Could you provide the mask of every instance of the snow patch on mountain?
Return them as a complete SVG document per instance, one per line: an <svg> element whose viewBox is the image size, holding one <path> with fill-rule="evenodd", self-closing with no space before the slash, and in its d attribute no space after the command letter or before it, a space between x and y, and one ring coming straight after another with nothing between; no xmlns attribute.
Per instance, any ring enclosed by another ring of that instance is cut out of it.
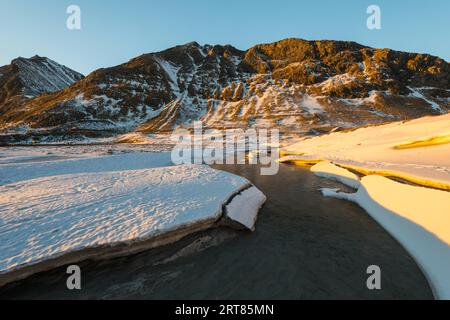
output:
<svg viewBox="0 0 450 320"><path fill-rule="evenodd" d="M319 99L324 97L314 97L307 95L305 95L302 100L301 105L308 113L312 114L316 114L323 113L324 109L322 105L320 104Z"/></svg>
<svg viewBox="0 0 450 320"><path fill-rule="evenodd" d="M323 93L326 93L335 88L341 86L345 86L357 80L354 76L347 74L349 73L343 73L345 74L341 74L334 76L330 77L326 80L321 83L317 84L316 86L320 87Z"/></svg>
<svg viewBox="0 0 450 320"><path fill-rule="evenodd" d="M430 104L431 108L441 113L444 113L444 111L437 103L430 99L426 97L421 93L419 88L416 88L408 87L409 90L411 90L410 96L420 99L422 99L428 103Z"/></svg>

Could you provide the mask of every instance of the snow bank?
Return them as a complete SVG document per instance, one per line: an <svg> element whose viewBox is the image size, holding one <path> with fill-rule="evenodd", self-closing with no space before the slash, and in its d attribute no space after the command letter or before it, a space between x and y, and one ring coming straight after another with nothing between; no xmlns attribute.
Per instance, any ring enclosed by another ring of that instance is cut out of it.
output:
<svg viewBox="0 0 450 320"><path fill-rule="evenodd" d="M373 175L362 178L361 186L355 194L341 193L331 189L322 189L323 195L353 201L357 203L363 208L404 246L415 259L422 269L429 280L436 297L442 299L450 299L450 193L445 191L413 186L393 181L387 178Z"/></svg>
<svg viewBox="0 0 450 320"><path fill-rule="evenodd" d="M40 263L46 264L46 268L55 267L73 260L96 257L118 251L122 254L136 251L134 247L140 248L139 244L148 241L145 249L175 241L189 233L205 229L212 226L223 214L223 207L235 195L252 185L245 179L238 176L204 166L185 165L138 170L94 173L83 173L44 177L24 181L11 185L0 186L0 271L1 276L0 284L22 278L40 270ZM229 216L253 230L257 211L266 198L254 187L245 191L228 205Z"/></svg>
<svg viewBox="0 0 450 320"><path fill-rule="evenodd" d="M20 163L0 162L0 286L10 282L22 279L34 273L87 259L98 259L126 255L176 241L189 234L210 228L225 216L253 231L257 213L265 200L264 195L244 178L201 165L172 166L170 153L129 153L117 155L66 159L58 153L55 160L47 158L54 156L34 150L30 153L14 153L10 155L25 161Z"/></svg>
<svg viewBox="0 0 450 320"><path fill-rule="evenodd" d="M311 167L311 171L316 175L320 177L328 178L342 183L346 185L355 189L359 187L360 182L359 181L359 177L355 174L330 162L326 161L322 161Z"/></svg>
<svg viewBox="0 0 450 320"><path fill-rule="evenodd" d="M281 150L282 157L279 162L313 163L312 171L318 175L336 180L348 185L353 185L359 190L354 194L343 193L336 189L322 189L323 195L356 202L363 208L402 244L410 253L421 267L429 280L436 297L450 300L450 192L409 185L393 181L382 176L395 176L419 184L446 190L450 190L450 114L440 116L420 118L412 121L391 123L384 125L363 128L348 132L336 132L331 134L304 140ZM355 175L344 168L351 168L367 176L361 179L359 187Z"/></svg>
<svg viewBox="0 0 450 320"><path fill-rule="evenodd" d="M439 116L427 117L405 122L397 122L379 126L363 128L349 132L337 132L327 135L304 140L280 150L283 156L279 162L287 162L328 160L338 165L354 169L364 174L375 174L397 176L413 182L438 188L450 190L450 142L447 138L450 134L450 114ZM407 148L398 146L415 146Z"/></svg>
<svg viewBox="0 0 450 320"><path fill-rule="evenodd" d="M258 189L256 187L252 187L245 190L237 196L233 198L232 202L226 206L226 215L233 220L238 222L249 229L254 230L258 212L259 210L267 200L266 196Z"/></svg>

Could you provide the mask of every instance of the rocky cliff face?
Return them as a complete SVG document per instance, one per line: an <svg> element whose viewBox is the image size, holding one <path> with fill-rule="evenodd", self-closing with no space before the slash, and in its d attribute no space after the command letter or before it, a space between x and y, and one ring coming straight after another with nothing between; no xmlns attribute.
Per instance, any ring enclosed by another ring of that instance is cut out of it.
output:
<svg viewBox="0 0 450 320"><path fill-rule="evenodd" d="M308 41L297 39L287 39L275 43L258 45L246 51L241 51L231 46L202 46L194 42L156 53L143 55L119 66L98 70L67 88L51 94L45 94L24 102L12 112L8 112L1 117L4 127L33 131L52 128L52 134L73 132L112 133L135 131L150 132L168 131L178 126L188 126L193 120L201 120L209 128L250 127L277 127L284 131L309 132L325 132L337 127L350 127L447 112L450 107L450 65L442 59L428 55L369 48L352 42L328 41Z"/></svg>

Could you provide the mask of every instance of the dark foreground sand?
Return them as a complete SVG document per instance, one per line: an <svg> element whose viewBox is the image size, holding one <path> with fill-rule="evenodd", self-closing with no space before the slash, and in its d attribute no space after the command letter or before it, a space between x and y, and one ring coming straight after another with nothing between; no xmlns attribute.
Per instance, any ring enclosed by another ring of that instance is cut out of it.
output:
<svg viewBox="0 0 450 320"><path fill-rule="evenodd" d="M61 268L34 276L26 280L0 289L0 298L13 299L29 298L34 299L99 299L270 299L433 299L431 290L420 270L407 252L357 205L335 199L323 198L318 190L322 187L336 187L336 183L315 177L307 168L282 165L277 176L259 176L259 167L229 166L221 168L247 177L269 197L262 211L254 233L237 231L221 228L195 234L187 237L175 244L142 253L129 257L100 262L84 262L79 264L82 270L82 291L67 291L65 268ZM382 290L371 291L366 288L366 268L371 265L379 265L382 271Z"/></svg>

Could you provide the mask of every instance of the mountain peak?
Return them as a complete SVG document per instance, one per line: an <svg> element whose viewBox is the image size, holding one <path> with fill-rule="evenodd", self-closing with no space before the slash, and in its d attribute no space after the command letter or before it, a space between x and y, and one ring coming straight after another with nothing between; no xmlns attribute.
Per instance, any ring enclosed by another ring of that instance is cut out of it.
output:
<svg viewBox="0 0 450 320"><path fill-rule="evenodd" d="M18 103L45 93L52 93L63 89L83 78L83 75L68 68L48 58L36 55L30 58L19 57L11 61L11 64L4 66L0 68L0 111L5 112Z"/></svg>
<svg viewBox="0 0 450 320"><path fill-rule="evenodd" d="M194 41L190 42L189 42L183 45L180 46L185 47L198 47L196 48L200 47L200 44L198 42Z"/></svg>
<svg viewBox="0 0 450 320"><path fill-rule="evenodd" d="M13 65L21 62L36 62L44 60L52 60L45 57L43 57L38 55L34 55L33 57L27 58L20 56L16 58L11 61L11 65L12 63Z"/></svg>

